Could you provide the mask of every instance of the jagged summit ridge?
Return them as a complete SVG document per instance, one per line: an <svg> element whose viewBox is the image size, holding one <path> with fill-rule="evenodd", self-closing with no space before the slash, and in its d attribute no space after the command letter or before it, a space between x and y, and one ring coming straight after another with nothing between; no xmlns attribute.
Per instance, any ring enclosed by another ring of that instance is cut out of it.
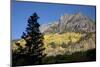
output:
<svg viewBox="0 0 100 67"><path fill-rule="evenodd" d="M59 20L53 23L48 25L48 24L44 26L43 25L43 29L41 25L41 31L45 33L58 33L71 32L95 32L95 24L92 19L91 19L85 15L80 12L72 15L68 14L63 14L65 15L61 16Z"/></svg>

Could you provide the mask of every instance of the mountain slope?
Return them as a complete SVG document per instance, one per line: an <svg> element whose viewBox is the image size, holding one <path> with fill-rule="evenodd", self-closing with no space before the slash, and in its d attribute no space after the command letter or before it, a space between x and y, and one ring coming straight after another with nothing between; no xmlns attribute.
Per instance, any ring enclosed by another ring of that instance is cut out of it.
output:
<svg viewBox="0 0 100 67"><path fill-rule="evenodd" d="M65 14L64 15L60 17L59 21L54 22L50 24L46 24L41 26L40 29L43 34L44 32L44 40L43 40L45 47L46 47L45 52L47 55L48 56L54 56L60 54L65 54L63 53L69 54L80 51L86 51L91 49L95 49L96 48L95 37L96 39L95 28L95 22L93 21L88 17L81 13L77 13L73 15ZM18 48L18 46L16 46L15 42L19 42L20 44L23 48L23 50L26 46L24 45L26 44L25 40L21 39L17 41L18 40L16 40L12 42L13 46L13 51L16 51Z"/></svg>
<svg viewBox="0 0 100 67"><path fill-rule="evenodd" d="M44 33L58 33L71 32L95 32L95 25L94 21L93 21L88 17L81 13L77 13L73 15L65 14L62 16L61 17L59 20L59 21L54 22L54 23L43 26L39 27L42 28L40 30Z"/></svg>

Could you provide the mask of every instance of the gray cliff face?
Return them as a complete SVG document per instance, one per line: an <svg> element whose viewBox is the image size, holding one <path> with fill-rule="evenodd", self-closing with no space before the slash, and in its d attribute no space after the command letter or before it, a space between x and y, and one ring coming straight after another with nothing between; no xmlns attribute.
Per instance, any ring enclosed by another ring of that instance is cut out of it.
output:
<svg viewBox="0 0 100 67"><path fill-rule="evenodd" d="M58 21L55 22L51 23L52 24L47 24L41 25L40 30L42 33L57 33L58 31L57 27L58 29Z"/></svg>
<svg viewBox="0 0 100 67"><path fill-rule="evenodd" d="M90 18L86 16L81 13L78 13L73 15L65 14L62 16L61 17L59 20L59 21L54 22L54 23L43 26L39 27L42 28L40 30L45 33L59 33L72 32L95 32L95 22L93 22Z"/></svg>

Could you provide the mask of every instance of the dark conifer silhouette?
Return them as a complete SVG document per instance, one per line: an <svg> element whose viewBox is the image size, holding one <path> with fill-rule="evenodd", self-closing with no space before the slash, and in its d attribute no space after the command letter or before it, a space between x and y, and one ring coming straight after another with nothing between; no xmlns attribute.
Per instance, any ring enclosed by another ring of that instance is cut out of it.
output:
<svg viewBox="0 0 100 67"><path fill-rule="evenodd" d="M27 44L26 45L28 50L27 53L28 54L32 57L31 60L32 58L32 63L30 60L29 62L33 64L41 64L42 63L42 59L44 56L43 51L45 48L43 46L43 41L42 43L43 39L43 36L39 29L39 25L40 26L38 22L37 21L39 18L37 14L35 12L33 15L29 17L28 22L27 29L26 27L26 32L27 33L23 32L22 38L25 39L25 40Z"/></svg>
<svg viewBox="0 0 100 67"><path fill-rule="evenodd" d="M43 34L40 32L39 27L40 26L38 22L37 21L39 18L37 14L35 12L33 15L29 17L28 22L26 29L26 32L23 32L23 35L20 37L26 41L26 45L25 43L26 48L22 49L21 49L19 53L13 53L13 66L26 65L43 64L42 63L42 59L44 58L45 54L43 52L45 48L44 49L43 42ZM16 45L20 46L21 45L16 43Z"/></svg>

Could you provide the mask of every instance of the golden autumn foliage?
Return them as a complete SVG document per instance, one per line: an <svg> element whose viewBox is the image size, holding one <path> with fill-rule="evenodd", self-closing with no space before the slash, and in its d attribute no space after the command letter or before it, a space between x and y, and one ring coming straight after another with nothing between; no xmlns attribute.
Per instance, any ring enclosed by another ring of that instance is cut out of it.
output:
<svg viewBox="0 0 100 67"><path fill-rule="evenodd" d="M70 42L74 43L79 41L82 35L81 33L67 32L69 33L57 34L59 33L53 34L45 34L44 36L44 40L43 40L46 48L49 48L47 47L51 44L50 43L54 42L57 46L59 46L63 43L68 44ZM24 48L26 43L24 39L20 39L19 41L16 41L21 44L20 45ZM12 42L13 46L12 45L13 50L16 50L18 48L15 43L15 42Z"/></svg>
<svg viewBox="0 0 100 67"><path fill-rule="evenodd" d="M58 34L59 33L53 34L46 34L45 33L43 42L44 44L45 49L46 48L44 52L47 54L49 55L47 56L51 55L62 54L68 52L66 53L71 53L83 51L86 51L90 49L94 49L96 47L95 44L95 34L94 33L90 34L91 33L85 33L85 36L84 33L80 33L70 32L66 32L68 33ZM26 43L24 39L21 39L17 41L16 42L21 43L19 44L23 47L21 48L25 48L25 45ZM15 42L12 42L13 46L12 47L13 51L19 50L18 49L18 47L15 43Z"/></svg>
<svg viewBox="0 0 100 67"><path fill-rule="evenodd" d="M71 33L58 34L48 34L44 35L44 43L46 47L50 45L49 44L53 42L57 45L61 45L63 43L68 44L70 42L74 43L79 41L82 35L80 34L82 33L78 33L70 32Z"/></svg>
<svg viewBox="0 0 100 67"><path fill-rule="evenodd" d="M20 39L20 40L16 42L12 42L13 46L12 47L13 51L18 49L18 46L14 43L20 43L20 46L22 46L22 48L25 48L26 41L24 39Z"/></svg>

